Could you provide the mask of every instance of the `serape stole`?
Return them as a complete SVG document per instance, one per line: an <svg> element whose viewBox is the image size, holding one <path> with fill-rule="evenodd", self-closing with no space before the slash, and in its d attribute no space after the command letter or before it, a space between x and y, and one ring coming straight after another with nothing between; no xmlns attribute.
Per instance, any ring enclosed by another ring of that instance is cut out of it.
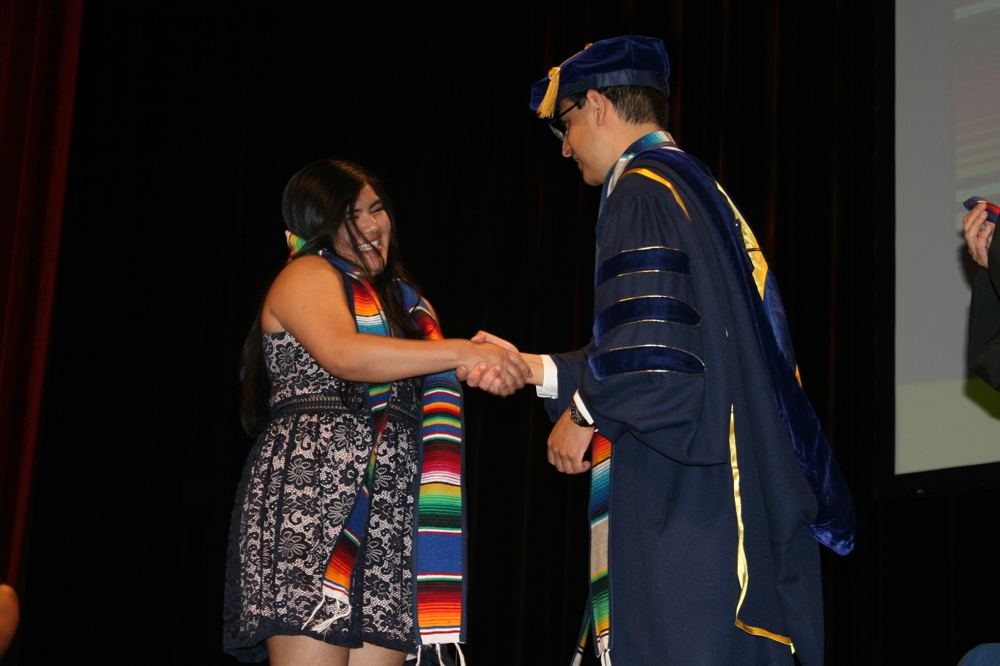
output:
<svg viewBox="0 0 1000 666"><path fill-rule="evenodd" d="M583 624L571 665L576 666L582 663L587 636L592 626L595 640L595 650L603 665L610 666L610 656L609 652L611 629L610 602L610 583L608 561L608 543L611 461L612 441L595 430L591 443L591 492L588 510L591 534L590 549L590 592Z"/></svg>
<svg viewBox="0 0 1000 666"><path fill-rule="evenodd" d="M413 610L417 646L465 642L465 562L463 462L464 443L462 393L454 371L424 376L422 397L422 425L418 447L419 476L415 504L415 535L413 557L413 579L415 583ZM375 441L355 505L331 553L323 579L324 596L338 605L330 618L312 627L316 631L325 631L337 620L350 614L351 584L360 545L363 541L368 519L371 483L377 459L378 442L385 428L391 383L366 385ZM359 332L377 335L391 335L379 299L360 271L330 252L323 250L318 253L344 274L349 301ZM428 341L442 339L441 331L428 306L412 286L400 281L394 285L397 296L407 309L414 324ZM294 252L305 244L297 237L289 235L289 244Z"/></svg>
<svg viewBox="0 0 1000 666"><path fill-rule="evenodd" d="M388 418L388 400L392 384L367 384L367 401L371 414L374 443L358 495L351 513L338 538L327 564L322 584L325 597L332 599L337 605L337 611L313 629L324 632L338 619L350 614L350 589L358 552L367 525L369 509L371 484L377 460L377 449ZM323 250L318 253L345 274L349 303L355 318L358 331L366 334L389 336L391 332L383 314L381 305L375 293L357 270L342 263L330 252Z"/></svg>
<svg viewBox="0 0 1000 666"><path fill-rule="evenodd" d="M420 475L416 509L417 524L414 563L416 590L414 597L417 645L465 642L465 580L464 576L465 542L464 487L462 483L464 455L463 408L461 388L453 370L424 377L422 409L423 419L419 462ZM443 336L427 305L408 284L397 283L407 296L405 300L413 322L428 340L440 340Z"/></svg>

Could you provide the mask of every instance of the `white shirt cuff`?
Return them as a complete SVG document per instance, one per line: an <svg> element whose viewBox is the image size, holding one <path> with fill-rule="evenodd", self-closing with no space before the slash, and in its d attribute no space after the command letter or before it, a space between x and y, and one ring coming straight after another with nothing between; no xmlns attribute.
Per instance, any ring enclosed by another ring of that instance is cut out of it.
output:
<svg viewBox="0 0 1000 666"><path fill-rule="evenodd" d="M536 386L536 395L541 398L554 399L558 397L558 370L556 364L551 359L549 355L540 355L543 364L544 380L542 385Z"/></svg>
<svg viewBox="0 0 1000 666"><path fill-rule="evenodd" d="M578 391L574 394L573 401L576 405L579 412L589 423L593 424L594 420L587 409L582 400L580 396Z"/></svg>

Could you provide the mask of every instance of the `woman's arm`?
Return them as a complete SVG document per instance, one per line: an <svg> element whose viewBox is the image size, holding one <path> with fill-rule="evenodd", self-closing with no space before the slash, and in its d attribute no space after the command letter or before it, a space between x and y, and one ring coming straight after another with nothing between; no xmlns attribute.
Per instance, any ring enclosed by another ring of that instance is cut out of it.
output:
<svg viewBox="0 0 1000 666"><path fill-rule="evenodd" d="M498 367L507 392L512 392L524 384L529 367L519 356L492 344L477 344L467 340L449 339L434 341L404 339L360 333L356 329L356 322L348 306L342 274L319 256L304 256L293 261L279 274L265 298L261 324L265 332L289 331L323 368L336 377L350 381L385 382L450 370L462 365L470 367L480 363Z"/></svg>

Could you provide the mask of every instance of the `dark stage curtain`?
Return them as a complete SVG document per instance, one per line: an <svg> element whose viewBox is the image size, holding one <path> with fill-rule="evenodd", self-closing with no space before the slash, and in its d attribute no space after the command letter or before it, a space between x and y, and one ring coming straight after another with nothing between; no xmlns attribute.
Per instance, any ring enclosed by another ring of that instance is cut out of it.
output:
<svg viewBox="0 0 1000 666"><path fill-rule="evenodd" d="M7 581L17 582L26 526L42 400L68 166L83 0L3 0L0 4L0 222L0 277L6 294L0 312L0 546L0 573Z"/></svg>
<svg viewBox="0 0 1000 666"><path fill-rule="evenodd" d="M802 376L855 493L861 526L856 553L825 559L828 664L952 663L1000 624L990 600L1000 592L986 560L998 504L989 493L887 502L875 499L876 458L892 446L893 150L893 3L889 0L832 0L826 3L714 0L516 2L487 7L489 21L416 2L398 10L378 3L182 3L105 1L87 5L55 307L26 564L20 664L55 663L101 636L99 658L109 663L234 663L220 652L222 583L231 500L251 442L239 431L236 368L241 345L265 285L285 259L279 200L287 177L313 159L329 156L357 160L381 175L395 201L401 251L453 337L489 330L532 352L568 351L589 339L597 189L585 187L546 127L527 110L530 84L590 41L623 34L663 37L672 60L671 130L682 148L706 161L754 227L782 287ZM544 461L548 419L529 391L501 401L470 390L467 403L470 551L469 664L566 664L582 618L587 576L587 478L559 475ZM69 589L81 591L82 602L67 602Z"/></svg>

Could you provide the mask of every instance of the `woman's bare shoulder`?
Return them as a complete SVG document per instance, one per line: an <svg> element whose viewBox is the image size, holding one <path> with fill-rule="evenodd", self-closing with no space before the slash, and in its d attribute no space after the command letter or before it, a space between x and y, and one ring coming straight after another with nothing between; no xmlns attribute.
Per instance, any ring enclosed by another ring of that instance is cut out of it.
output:
<svg viewBox="0 0 1000 666"><path fill-rule="evenodd" d="M295 309L307 304L327 303L334 304L345 300L343 293L343 275L325 259L317 255L306 255L293 260L284 267L275 279L267 293L261 315L261 324L264 332L275 333L287 330L280 322L279 312Z"/></svg>
<svg viewBox="0 0 1000 666"><path fill-rule="evenodd" d="M295 291L303 290L311 293L318 289L341 288L343 283L341 272L320 255L306 255L295 259L288 263L280 272L272 285L270 292L281 292L291 289Z"/></svg>

